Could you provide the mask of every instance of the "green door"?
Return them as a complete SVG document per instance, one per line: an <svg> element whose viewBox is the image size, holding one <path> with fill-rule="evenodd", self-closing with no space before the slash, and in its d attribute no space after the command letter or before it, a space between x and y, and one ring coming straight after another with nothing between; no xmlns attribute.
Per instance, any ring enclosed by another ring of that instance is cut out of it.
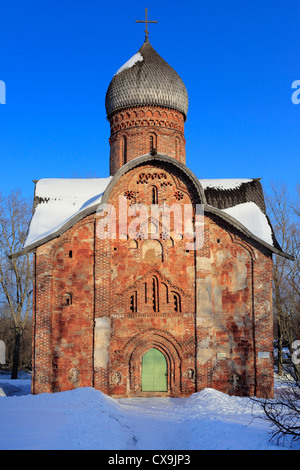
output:
<svg viewBox="0 0 300 470"><path fill-rule="evenodd" d="M165 357L160 351L155 348L152 348L145 353L142 359L142 391L167 391L167 362Z"/></svg>

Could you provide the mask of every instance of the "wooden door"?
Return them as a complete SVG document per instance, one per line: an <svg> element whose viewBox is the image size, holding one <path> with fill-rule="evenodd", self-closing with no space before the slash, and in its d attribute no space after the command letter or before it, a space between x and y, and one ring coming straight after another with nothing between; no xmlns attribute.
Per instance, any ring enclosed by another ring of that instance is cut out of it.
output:
<svg viewBox="0 0 300 470"><path fill-rule="evenodd" d="M142 359L142 391L167 391L167 362L165 356L160 351L155 348L152 348L145 353Z"/></svg>

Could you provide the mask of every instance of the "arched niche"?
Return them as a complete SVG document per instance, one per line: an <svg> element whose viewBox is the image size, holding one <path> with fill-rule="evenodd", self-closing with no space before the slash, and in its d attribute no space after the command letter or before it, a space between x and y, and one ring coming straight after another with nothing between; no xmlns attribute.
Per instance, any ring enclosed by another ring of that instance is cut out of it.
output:
<svg viewBox="0 0 300 470"><path fill-rule="evenodd" d="M142 247L142 258L144 262L151 263L155 263L163 261L163 248L161 243L157 240L148 239L143 242Z"/></svg>

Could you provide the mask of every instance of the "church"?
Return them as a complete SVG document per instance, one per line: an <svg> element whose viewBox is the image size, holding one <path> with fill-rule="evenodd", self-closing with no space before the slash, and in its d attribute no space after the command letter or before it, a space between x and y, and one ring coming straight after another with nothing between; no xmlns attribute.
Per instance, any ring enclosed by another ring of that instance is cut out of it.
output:
<svg viewBox="0 0 300 470"><path fill-rule="evenodd" d="M186 165L185 138L184 128L188 111L188 93L182 80L176 72L156 51L149 42L146 17L146 38L138 52L115 73L107 89L105 104L110 130L109 177L82 179L42 179L35 182L33 213L26 242L21 253L32 252L34 257L33 355L32 374L32 394L70 390L77 387L93 387L112 397L186 397L207 387L213 388L230 395L273 397L272 259L274 255L288 256L281 250L268 219L260 179L200 179Z"/></svg>

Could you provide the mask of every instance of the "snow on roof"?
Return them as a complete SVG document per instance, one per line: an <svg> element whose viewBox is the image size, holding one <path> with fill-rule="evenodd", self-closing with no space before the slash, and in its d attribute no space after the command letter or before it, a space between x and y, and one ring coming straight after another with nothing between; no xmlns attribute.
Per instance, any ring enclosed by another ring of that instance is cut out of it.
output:
<svg viewBox="0 0 300 470"><path fill-rule="evenodd" d="M236 189L240 187L242 183L248 183L254 180L251 179L201 179L199 180L204 190L207 188L226 189Z"/></svg>
<svg viewBox="0 0 300 470"><path fill-rule="evenodd" d="M24 248L54 233L58 230L67 222L75 216L89 207L100 203L104 192L112 177L105 178L75 179L45 179L39 180L36 184L35 193L35 197L38 202L31 221L27 238L25 243Z"/></svg>
<svg viewBox="0 0 300 470"><path fill-rule="evenodd" d="M101 203L102 196L112 178L111 176L106 178L72 179L44 179L40 180L36 183L35 194L36 207L30 224L29 231L24 247L25 248L55 233L68 222L88 208ZM240 223L254 235L263 241L273 246L272 230L266 216L254 202L245 202L222 210ZM248 179L219 179L217 180L200 180L203 187L212 187L221 189L236 189L243 183L253 181Z"/></svg>
<svg viewBox="0 0 300 470"><path fill-rule="evenodd" d="M223 210L221 211L228 214L234 218L248 229L251 233L265 242L272 246L274 245L273 241L272 232L270 225L266 216L254 202L246 202Z"/></svg>
<svg viewBox="0 0 300 470"><path fill-rule="evenodd" d="M124 65L119 68L119 70L114 74L117 75L124 70L128 68L130 68L134 66L137 62L142 61L143 61L143 56L139 53L141 52L137 52L134 56L129 59Z"/></svg>

